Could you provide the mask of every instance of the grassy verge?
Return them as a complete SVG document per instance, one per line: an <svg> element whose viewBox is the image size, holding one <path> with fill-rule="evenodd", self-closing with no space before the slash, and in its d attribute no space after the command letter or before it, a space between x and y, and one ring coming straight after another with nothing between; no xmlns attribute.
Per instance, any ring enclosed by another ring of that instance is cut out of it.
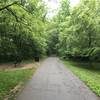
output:
<svg viewBox="0 0 100 100"><path fill-rule="evenodd" d="M18 70L12 71L0 71L0 100L4 100L4 98L10 98L6 100L14 100L11 98L13 98L15 94L16 96L16 94L24 83L30 78L35 70L36 69L33 68L29 69Z"/></svg>
<svg viewBox="0 0 100 100"><path fill-rule="evenodd" d="M66 66L67 67L76 75L90 87L93 92L95 92L99 97L100 95L100 70L94 69L96 68L92 66L92 67L87 63L78 62L68 61L64 61L64 63ZM96 64L96 63L93 65L98 66L100 67L100 63Z"/></svg>

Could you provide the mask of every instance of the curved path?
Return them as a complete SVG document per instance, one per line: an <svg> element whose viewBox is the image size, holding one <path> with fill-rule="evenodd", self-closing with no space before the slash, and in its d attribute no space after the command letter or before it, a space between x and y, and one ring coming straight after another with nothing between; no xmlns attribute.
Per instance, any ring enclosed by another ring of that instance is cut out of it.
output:
<svg viewBox="0 0 100 100"><path fill-rule="evenodd" d="M59 60L59 59L55 57L51 57L47 59L46 59L43 64L37 71L33 77L23 90L21 94L17 97L17 100L100 100L100 98L95 95L87 86L74 75L67 69L64 66Z"/></svg>

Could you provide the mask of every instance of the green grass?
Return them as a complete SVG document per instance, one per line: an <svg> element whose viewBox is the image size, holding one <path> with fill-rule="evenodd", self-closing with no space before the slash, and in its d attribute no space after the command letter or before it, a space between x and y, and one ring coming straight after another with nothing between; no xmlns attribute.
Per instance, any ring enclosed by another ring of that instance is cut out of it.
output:
<svg viewBox="0 0 100 100"><path fill-rule="evenodd" d="M89 86L91 90L97 94L99 97L100 95L100 70L97 68L100 68L100 63L96 63L92 65L94 66L91 66L87 63L78 62L68 61L64 61L64 63L66 66L67 67L77 76Z"/></svg>
<svg viewBox="0 0 100 100"><path fill-rule="evenodd" d="M18 85L20 83L24 84L32 75L35 70L36 69L34 69L30 68L32 69L27 69L12 71L0 71L0 100L4 100L4 97L8 95L11 95L10 92L13 88L14 90L14 87ZM9 99L12 100L14 99Z"/></svg>

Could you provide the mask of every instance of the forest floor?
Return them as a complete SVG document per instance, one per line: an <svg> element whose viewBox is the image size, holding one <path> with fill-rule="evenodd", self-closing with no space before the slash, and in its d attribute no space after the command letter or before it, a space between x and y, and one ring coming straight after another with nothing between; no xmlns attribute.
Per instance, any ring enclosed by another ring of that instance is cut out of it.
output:
<svg viewBox="0 0 100 100"><path fill-rule="evenodd" d="M38 69L32 78L27 84L26 86L19 95L18 95L16 100L100 100L100 98L93 93L81 80L77 77L67 68L64 65L58 58L54 57L49 57L51 58L46 59L42 65L42 66L38 68Z"/></svg>
<svg viewBox="0 0 100 100"><path fill-rule="evenodd" d="M13 62L9 63L1 63L0 66L0 70L18 70L16 69L20 70L23 69L32 68L34 65L34 67L40 64L41 63L37 63L33 61L35 60L30 60L26 61L23 61L19 64L17 64L16 68Z"/></svg>
<svg viewBox="0 0 100 100"><path fill-rule="evenodd" d="M36 63L32 61L24 61L15 68L14 66L15 65L11 63L1 64L0 65L0 100L14 100L15 97L18 92L19 94L19 90L20 92L21 90L26 82L27 82L27 79L28 81L36 70L37 68L40 64L41 63Z"/></svg>

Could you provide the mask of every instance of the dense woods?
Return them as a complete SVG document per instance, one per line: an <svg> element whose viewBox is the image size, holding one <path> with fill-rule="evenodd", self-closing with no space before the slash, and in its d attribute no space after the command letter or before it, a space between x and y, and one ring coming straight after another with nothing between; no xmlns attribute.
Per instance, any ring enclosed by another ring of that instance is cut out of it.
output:
<svg viewBox="0 0 100 100"><path fill-rule="evenodd" d="M96 95L100 96L100 0L0 0L0 100L13 100L39 99L44 98L44 100L50 100L52 97L52 100L59 99L65 100L65 99L69 98L72 100L75 98L78 100L92 100L99 100ZM81 1L72 8L72 2L76 3L76 1ZM26 90L24 85L29 79L31 78L30 83L26 84ZM43 59L49 56L52 56L45 60L42 65ZM48 3L52 3L52 7L48 7ZM55 8L58 4L58 9L55 10ZM56 90L59 90L60 92L55 93ZM87 86L82 83L83 81ZM36 73L34 72L39 69ZM22 93L21 96L18 94ZM17 94L19 98L17 99ZM54 8L54 11L51 9ZM32 75L35 74L35 77Z"/></svg>
<svg viewBox="0 0 100 100"><path fill-rule="evenodd" d="M44 55L49 54L56 54L62 57L67 58L77 59L95 61L100 61L100 1L98 0L80 0L80 3L76 6L74 8L70 7L70 1L68 0L61 0L61 4L58 12L56 16L55 16L51 19L48 20L47 15L46 17L47 12L47 8L42 0L0 0L0 62L5 61L13 61L17 58L18 59L30 59L37 55L41 57Z"/></svg>
<svg viewBox="0 0 100 100"><path fill-rule="evenodd" d="M43 56L41 55L45 54L46 48L46 38L45 29L46 25L45 16L46 13L44 5L42 1L40 0L4 0L0 0L0 61L13 61L17 58L18 59L28 59L32 58L36 55Z"/></svg>
<svg viewBox="0 0 100 100"><path fill-rule="evenodd" d="M98 0L80 0L80 3L76 6L73 8L70 7L70 1L68 0L62 0L60 8L58 13L57 16L55 16L53 20L52 20L55 26L55 27L53 26L51 33L56 34L52 36L54 37L58 37L57 43L55 45L57 52L58 50L58 55L59 55L65 58L70 58L75 60L90 61L100 61L100 5L100 1ZM52 44L56 42L51 41L54 42L50 44L54 45ZM51 25L52 27L52 24Z"/></svg>

